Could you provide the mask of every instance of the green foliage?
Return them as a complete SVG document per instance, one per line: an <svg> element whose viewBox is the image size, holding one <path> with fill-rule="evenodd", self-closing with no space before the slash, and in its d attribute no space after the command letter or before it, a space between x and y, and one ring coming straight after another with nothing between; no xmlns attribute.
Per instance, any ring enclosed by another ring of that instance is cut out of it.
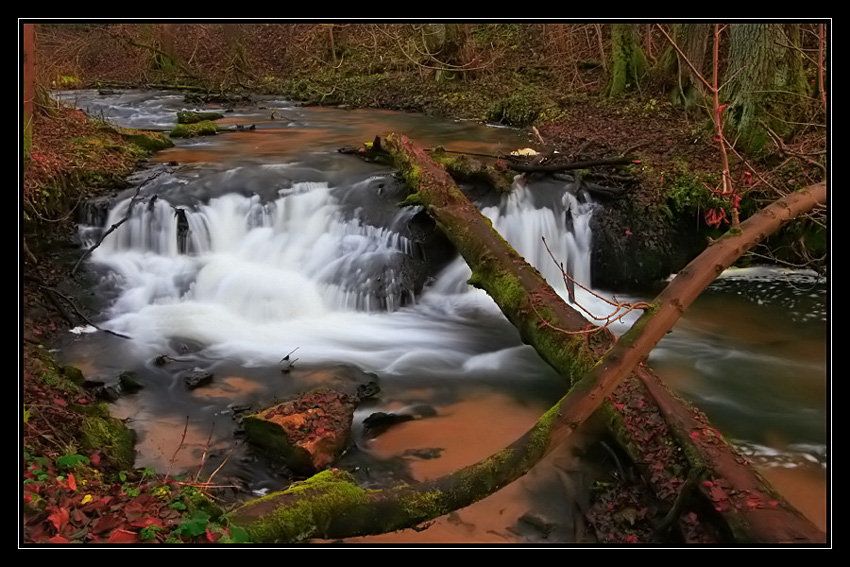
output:
<svg viewBox="0 0 850 567"><path fill-rule="evenodd" d="M697 215L708 209L722 207L728 204L726 200L717 197L710 192L706 186L713 186L713 183L707 180L705 182L693 176L686 174L679 174L668 180L668 184L666 204L667 208L666 212L671 216L686 215Z"/></svg>
<svg viewBox="0 0 850 567"><path fill-rule="evenodd" d="M164 531L162 527L152 524L142 528L139 532L139 539L142 541L150 541L156 539L158 533Z"/></svg>
<svg viewBox="0 0 850 567"><path fill-rule="evenodd" d="M541 111L541 104L537 97L533 94L529 92L518 92L505 99L501 99L497 100L491 104L487 111L486 118L487 121L517 127L525 127L534 123L540 115Z"/></svg>
<svg viewBox="0 0 850 567"><path fill-rule="evenodd" d="M60 469L70 469L74 468L78 465L88 465L90 462L89 458L82 455L75 454L71 455L64 455L57 458L55 462Z"/></svg>
<svg viewBox="0 0 850 567"><path fill-rule="evenodd" d="M251 543L250 537L247 531L238 526L229 526L227 529L227 535L218 541L221 543Z"/></svg>
<svg viewBox="0 0 850 567"><path fill-rule="evenodd" d="M198 510L180 524L173 532L174 535L192 538L204 535L211 517L208 513Z"/></svg>

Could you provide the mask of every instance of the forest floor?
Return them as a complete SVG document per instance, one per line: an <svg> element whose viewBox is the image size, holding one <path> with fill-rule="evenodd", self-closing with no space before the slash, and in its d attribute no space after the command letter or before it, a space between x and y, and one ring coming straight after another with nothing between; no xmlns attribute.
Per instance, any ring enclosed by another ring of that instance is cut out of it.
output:
<svg viewBox="0 0 850 567"><path fill-rule="evenodd" d="M99 405L90 392L52 361L47 352L52 340L73 326L85 324L85 319L67 299L87 284L81 276L68 276L80 253L74 238L74 203L94 195L91 191L78 194L81 169L100 172L94 191L112 191L144 158L144 153L123 151L127 138L87 119L77 111L63 110L51 116L39 115L35 123L31 156L22 166L24 199L33 199L56 184L66 187L66 214L48 222L22 221L21 232L25 245L21 253L19 328L23 455L23 522L20 539L24 544L68 542L201 542L232 541L233 535L208 520L214 514L204 505L203 486L183 485L136 470L82 438L91 409ZM623 101L580 105L563 112L557 122L543 125L528 139L542 141L545 148L572 157L608 157L636 147L642 161L640 190L630 197L651 206L663 198L664 175L685 169L699 177L716 175L720 167L716 143L707 129L705 116L687 115L659 103L635 98ZM90 140L83 155L78 140Z"/></svg>

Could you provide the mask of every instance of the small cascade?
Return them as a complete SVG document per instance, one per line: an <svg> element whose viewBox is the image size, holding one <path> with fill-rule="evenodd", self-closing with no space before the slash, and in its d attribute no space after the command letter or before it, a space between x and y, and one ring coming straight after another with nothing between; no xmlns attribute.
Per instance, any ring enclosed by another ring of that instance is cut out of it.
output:
<svg viewBox="0 0 850 567"><path fill-rule="evenodd" d="M589 286L591 279L591 249L592 237L590 222L596 206L587 194L575 194L567 189L558 197L536 195L531 187L515 183L512 192L503 197L500 204L483 208L482 213L491 220L495 229L510 243L512 247L540 272L550 285L566 300L570 296L563 270L582 286ZM442 293L455 293L468 289L466 282L472 273L461 258L443 272L434 287ZM594 298L584 298L592 303Z"/></svg>
<svg viewBox="0 0 850 567"><path fill-rule="evenodd" d="M103 227L122 225L107 236L93 254L94 261L108 265L124 279L125 295L141 294L162 301L194 301L219 303L252 320L268 320L314 314L326 310L393 311L412 301L414 293L401 279L402 260L416 253L414 243L396 231L367 224L357 218L345 218L326 183L300 183L274 201L264 202L258 197L231 193L192 207L173 206L164 199L138 200L127 199L113 207ZM174 285L171 297L151 293L149 274L158 273L156 288L163 289L162 281L184 279L188 265L197 268L190 290ZM90 229L85 232L91 240L94 236Z"/></svg>

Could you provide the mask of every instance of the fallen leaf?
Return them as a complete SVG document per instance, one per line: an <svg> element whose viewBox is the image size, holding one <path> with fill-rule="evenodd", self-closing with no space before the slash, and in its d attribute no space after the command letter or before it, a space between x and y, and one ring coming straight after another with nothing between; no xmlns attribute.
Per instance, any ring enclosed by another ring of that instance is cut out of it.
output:
<svg viewBox="0 0 850 567"><path fill-rule="evenodd" d="M110 543L139 543L138 535L134 532L122 529L118 529L109 536L108 541Z"/></svg>
<svg viewBox="0 0 850 567"><path fill-rule="evenodd" d="M65 508L59 508L54 512L48 516L48 520L52 523L58 532L61 532L64 527L68 522L70 518L69 511Z"/></svg>

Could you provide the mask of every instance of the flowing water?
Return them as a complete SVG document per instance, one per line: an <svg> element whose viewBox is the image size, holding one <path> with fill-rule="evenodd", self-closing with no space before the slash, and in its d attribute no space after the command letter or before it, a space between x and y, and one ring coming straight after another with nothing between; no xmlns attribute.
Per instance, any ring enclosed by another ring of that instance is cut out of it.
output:
<svg viewBox="0 0 850 567"><path fill-rule="evenodd" d="M340 464L376 486L390 478L425 479L444 474L493 453L523 433L565 390L563 382L520 338L486 294L465 284L470 270L434 232L418 207L398 208L406 192L389 169L337 151L394 131L404 133L421 145L497 155L528 145L519 131L390 112L308 108L272 99L228 113L222 123L235 129L217 136L180 141L132 179L134 186L91 211L80 225L81 246L89 247L116 225L86 261L97 284L90 293L103 306L97 325L108 333L76 328L61 345L60 357L83 368L88 378L113 384L121 371L133 371L145 388L121 397L112 408L138 432L137 466L215 478L249 496L280 488L287 477L253 453L238 433L238 416L318 384L349 388L378 377L382 393L357 410L354 443ZM696 304L651 356L650 363L678 392L698 405L797 506L822 526L826 518L828 413L826 284L807 273L766 270L729 270ZM451 542L578 541L583 537L579 511L586 505L588 487L604 470L606 456L591 425L524 478L482 502L441 519L424 532L407 531L362 541ZM578 282L590 285L590 219L600 208L568 184L518 183L506 197L482 196L478 204L497 230L566 297L561 271L541 243L544 236L554 258L569 265ZM125 126L166 130L185 106L180 95L158 92L124 92L105 96L85 91L58 94L87 112ZM418 417L374 438L363 434L361 420L376 411L410 412ZM577 288L577 301L600 315L609 311L594 295ZM214 375L208 386L189 390L183 378L196 370Z"/></svg>

